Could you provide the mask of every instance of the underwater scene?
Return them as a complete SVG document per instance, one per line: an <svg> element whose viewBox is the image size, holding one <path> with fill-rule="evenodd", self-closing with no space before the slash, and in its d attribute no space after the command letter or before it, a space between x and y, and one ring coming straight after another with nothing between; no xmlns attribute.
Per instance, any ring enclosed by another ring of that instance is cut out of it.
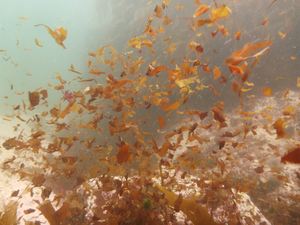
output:
<svg viewBox="0 0 300 225"><path fill-rule="evenodd" d="M221 224L300 225L300 220L300 45L300 1L292 0L87 0L59 0L27 1L1 1L0 40L0 104L0 225L89 225L217 225Z"/></svg>

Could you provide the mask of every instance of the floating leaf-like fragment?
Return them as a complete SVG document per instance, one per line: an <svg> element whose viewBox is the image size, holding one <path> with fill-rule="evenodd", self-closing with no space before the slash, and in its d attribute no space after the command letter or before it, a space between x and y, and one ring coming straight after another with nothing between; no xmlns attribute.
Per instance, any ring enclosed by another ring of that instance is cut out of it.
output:
<svg viewBox="0 0 300 225"><path fill-rule="evenodd" d="M211 7L203 4L195 11L194 15L193 13L193 18L199 17L200 16L209 10Z"/></svg>
<svg viewBox="0 0 300 225"><path fill-rule="evenodd" d="M284 163L288 162L291 163L296 164L300 164L300 149L299 147L289 152L281 158L281 162Z"/></svg>
<svg viewBox="0 0 300 225"><path fill-rule="evenodd" d="M66 48L63 43L64 39L65 40L67 36L67 30L65 30L65 29L61 27L58 27L54 30L56 31L53 31L47 26L43 24L37 24L39 25L35 25L35 27L40 26L44 26L52 37L55 39L56 43L63 47L65 50Z"/></svg>

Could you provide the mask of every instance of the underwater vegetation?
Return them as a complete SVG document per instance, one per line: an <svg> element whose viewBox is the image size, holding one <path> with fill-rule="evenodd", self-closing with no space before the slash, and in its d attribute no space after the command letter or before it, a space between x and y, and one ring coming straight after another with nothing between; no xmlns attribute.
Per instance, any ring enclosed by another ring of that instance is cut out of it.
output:
<svg viewBox="0 0 300 225"><path fill-rule="evenodd" d="M11 114L1 114L1 175L2 179L0 225L20 224L31 225L45 224L56 225L66 224L125 225L129 224L168 225L192 224L196 225L239 224L300 224L300 145L299 96L300 78L281 74L268 83L260 72L271 58L275 64L279 53L271 51L286 41L297 23L297 18L294 13L299 4L285 2L288 7L281 11L271 11L280 3L274 0L255 7L271 14L255 24L264 32L259 38L251 39L251 31L245 28L234 26L238 19L230 19L237 11L235 6L239 1L230 1L225 4L215 0L210 3L195 1L183 1L167 0L156 3L151 1L143 3L152 10L140 20L144 29L127 40L125 49L113 43L85 51L86 71L81 71L76 64L68 64L63 72L53 68L52 75L45 87L36 82L37 88L16 90L11 82L10 93L2 97ZM43 51L49 44L68 52L68 39L77 39L67 26L52 27L41 22L30 27L37 32L46 33L44 40L31 35L37 48ZM285 16L285 30L271 27L276 13ZM4 61L19 67L8 50L1 46ZM298 55L281 56L299 66ZM230 49L222 40L229 37L228 42L239 43ZM18 20L30 23L30 18L19 16ZM283 86L287 76L293 86ZM26 76L36 76L27 71ZM21 49L28 52L36 49ZM211 44L217 38L217 45ZM46 42L47 37L53 42Z"/></svg>

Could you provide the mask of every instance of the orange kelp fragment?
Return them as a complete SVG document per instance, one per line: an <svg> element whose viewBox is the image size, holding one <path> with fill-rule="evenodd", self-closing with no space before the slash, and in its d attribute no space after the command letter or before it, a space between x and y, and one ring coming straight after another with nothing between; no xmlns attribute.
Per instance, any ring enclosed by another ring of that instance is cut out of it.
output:
<svg viewBox="0 0 300 225"><path fill-rule="evenodd" d="M164 51L164 53L171 53L175 50L176 50L174 43L172 42L169 47L168 50L169 51Z"/></svg>
<svg viewBox="0 0 300 225"><path fill-rule="evenodd" d="M63 90L64 89L64 85L60 84L62 85L59 85L55 86L55 90Z"/></svg>
<svg viewBox="0 0 300 225"><path fill-rule="evenodd" d="M214 91L216 95L220 96L220 95L216 89L211 85L208 86L210 87L212 91Z"/></svg>
<svg viewBox="0 0 300 225"><path fill-rule="evenodd" d="M277 135L276 140L282 138L289 138L289 135L286 135L285 131L284 130L284 123L282 119L283 118L278 118L280 119L277 119L273 125L272 125L275 130L276 128L276 131Z"/></svg>
<svg viewBox="0 0 300 225"><path fill-rule="evenodd" d="M268 16L262 23L261 25L264 26L268 20Z"/></svg>
<svg viewBox="0 0 300 225"><path fill-rule="evenodd" d="M62 206L56 212L52 205L50 201L51 200L46 200L41 204L37 206L37 210L38 208L40 210L42 215L46 218L51 225L57 225L61 224L65 217L69 214L71 214L69 210L69 204L66 202L64 202Z"/></svg>
<svg viewBox="0 0 300 225"><path fill-rule="evenodd" d="M200 0L198 0L194 1L194 4L197 5L199 5L203 4L198 1Z"/></svg>
<svg viewBox="0 0 300 225"><path fill-rule="evenodd" d="M213 69L214 78L215 80L219 78L221 74L221 71L218 69L221 67L215 67L215 69Z"/></svg>
<svg viewBox="0 0 300 225"><path fill-rule="evenodd" d="M287 102L287 94L289 93L289 89L288 87L284 93L284 97Z"/></svg>
<svg viewBox="0 0 300 225"><path fill-rule="evenodd" d="M296 86L299 87L300 87L300 77L297 78L297 82Z"/></svg>
<svg viewBox="0 0 300 225"><path fill-rule="evenodd" d="M123 144L119 150L119 151L116 156L118 164L120 164L124 163L128 160L130 153L130 149L128 144Z"/></svg>
<svg viewBox="0 0 300 225"><path fill-rule="evenodd" d="M154 67L150 64L148 70L146 74L148 76L156 76L163 70L167 70L167 67L166 66L162 66Z"/></svg>
<svg viewBox="0 0 300 225"><path fill-rule="evenodd" d="M189 24L189 28L190 27L192 31L193 31L197 30L195 28L195 24L193 20L191 20L191 23L193 24Z"/></svg>
<svg viewBox="0 0 300 225"><path fill-rule="evenodd" d="M89 56L96 57L96 55L97 54L93 53L88 52L88 54Z"/></svg>
<svg viewBox="0 0 300 225"><path fill-rule="evenodd" d="M30 20L28 18L24 17L17 17L18 19L25 20Z"/></svg>
<svg viewBox="0 0 300 225"><path fill-rule="evenodd" d="M35 42L37 46L42 47L43 47L43 46L39 44L39 42L35 37Z"/></svg>
<svg viewBox="0 0 300 225"><path fill-rule="evenodd" d="M211 215L207 212L207 210L199 205L194 201L189 199L182 199L180 206L179 206L181 211L186 215L189 220L191 220L194 225L219 225L213 219ZM166 189L166 188L159 185L155 183L156 187L161 191L164 193L164 197L168 200L167 204L173 207L175 206L176 200L178 200L179 196L173 192Z"/></svg>
<svg viewBox="0 0 300 225"><path fill-rule="evenodd" d="M273 42L270 42L269 38L268 40L264 42L258 43L255 45L252 44L254 43L246 43L243 48L239 50L234 53L228 58L225 61L225 63L229 68L231 72L235 71L235 67L232 68L232 66L236 66L243 61L244 61L252 57L258 57L259 55L257 54L253 56L248 56L248 55L252 53L260 48L267 46L268 47L263 50L267 50L269 46L273 44ZM260 54L261 54L265 51L261 51ZM246 57L247 55L248 57Z"/></svg>
<svg viewBox="0 0 300 225"><path fill-rule="evenodd" d="M229 35L229 33L227 29L222 25L219 25L217 22L216 24L218 25L218 29L215 31L211 32L212 37L214 37L218 32L219 30L221 32L223 37L226 37L224 36Z"/></svg>
<svg viewBox="0 0 300 225"><path fill-rule="evenodd" d="M286 38L286 34L282 33L280 30L278 33L281 37L281 38L285 39Z"/></svg>
<svg viewBox="0 0 300 225"><path fill-rule="evenodd" d="M235 34L235 38L238 40L240 40L240 37L242 33L241 31L237 31Z"/></svg>
<svg viewBox="0 0 300 225"><path fill-rule="evenodd" d="M114 51L112 52L117 54L118 52L111 46L113 45L108 45L101 48L102 49L97 49L97 54L98 56L102 61L104 64L104 59L103 54L104 50L109 47Z"/></svg>
<svg viewBox="0 0 300 225"><path fill-rule="evenodd" d="M300 164L300 147L299 147L297 148L296 148L285 155L281 158L281 162L285 164L286 164L286 162L297 164Z"/></svg>
<svg viewBox="0 0 300 225"><path fill-rule="evenodd" d="M94 75L106 74L106 72L105 71L93 70L89 70L89 74L90 72L93 76Z"/></svg>
<svg viewBox="0 0 300 225"><path fill-rule="evenodd" d="M74 67L72 63L69 70L68 68L69 71L79 74L83 74L79 72L75 70L74 71Z"/></svg>
<svg viewBox="0 0 300 225"><path fill-rule="evenodd" d="M66 48L63 43L64 39L65 40L67 36L67 30L65 30L65 29L61 27L57 27L54 32L47 26L43 24L37 24L39 25L35 25L35 27L40 26L44 26L52 37L55 39L56 43L63 47L65 50Z"/></svg>
<svg viewBox="0 0 300 225"><path fill-rule="evenodd" d="M153 15L159 18L163 18L161 17L163 13L163 12L162 8L158 5L157 4L154 10L155 14Z"/></svg>
<svg viewBox="0 0 300 225"><path fill-rule="evenodd" d="M169 19L167 15L165 19L163 22L164 25L167 26L173 22L173 20Z"/></svg>
<svg viewBox="0 0 300 225"><path fill-rule="evenodd" d="M158 30L160 33L164 33L165 31L161 26L161 24L158 29Z"/></svg>
<svg viewBox="0 0 300 225"><path fill-rule="evenodd" d="M261 90L263 94L267 96L272 97L272 92L271 94L272 90L271 88L262 88L262 90Z"/></svg>
<svg viewBox="0 0 300 225"><path fill-rule="evenodd" d="M197 54L200 55L198 54L203 53L203 49L204 50L202 46L200 46L202 45L197 43L193 41L189 44L191 50L196 50Z"/></svg>
<svg viewBox="0 0 300 225"><path fill-rule="evenodd" d="M166 124L166 123L163 117L159 115L158 116L158 121L160 125L160 128L164 128Z"/></svg>
<svg viewBox="0 0 300 225"><path fill-rule="evenodd" d="M247 192L250 187L256 185L257 181L255 180L252 180L248 181L242 188L240 185L240 188L238 188L240 192Z"/></svg>
<svg viewBox="0 0 300 225"><path fill-rule="evenodd" d="M231 12L231 10L225 5L227 4L224 4L222 5L215 9L215 8L212 9L210 14L210 18L213 22L214 21L221 18L227 18Z"/></svg>
<svg viewBox="0 0 300 225"><path fill-rule="evenodd" d="M170 105L169 105L162 110L164 111L171 110L171 112L169 114L180 106L180 103L176 101L175 102Z"/></svg>
<svg viewBox="0 0 300 225"><path fill-rule="evenodd" d="M96 66L92 65L92 60L88 60L90 61L86 64L90 65L88 66L91 67L99 68L99 66Z"/></svg>
<svg viewBox="0 0 300 225"><path fill-rule="evenodd" d="M1 225L16 224L20 221L18 217L17 219L17 212L19 204L19 202L14 200L10 200L7 205L4 206L4 210L2 210L0 222ZM22 205L21 206L22 208Z"/></svg>
<svg viewBox="0 0 300 225"><path fill-rule="evenodd" d="M18 95L23 95L25 92L24 91L20 93L18 92L14 92Z"/></svg>
<svg viewBox="0 0 300 225"><path fill-rule="evenodd" d="M202 5L194 12L193 17L194 18L201 16L203 14L208 11L211 7L203 4L204 5Z"/></svg>
<svg viewBox="0 0 300 225"><path fill-rule="evenodd" d="M267 9L268 9L278 0L273 0L273 2L269 5Z"/></svg>
<svg viewBox="0 0 300 225"><path fill-rule="evenodd" d="M46 89L45 90L41 90L40 93L42 96L42 98L40 99L44 100L48 97L48 93Z"/></svg>
<svg viewBox="0 0 300 225"><path fill-rule="evenodd" d="M125 85L131 83L135 83L135 82L127 78L125 79L119 80L115 80L112 84L106 87L103 91L105 93L111 93L112 90L117 89L124 86Z"/></svg>
<svg viewBox="0 0 300 225"><path fill-rule="evenodd" d="M178 6L177 4L175 7L177 10L183 9L185 7L182 5Z"/></svg>
<svg viewBox="0 0 300 225"><path fill-rule="evenodd" d="M197 72L197 68L195 67L190 67L189 62L185 62L187 63L182 63L181 66L181 70L182 68L183 75L190 75L195 74L196 76Z"/></svg>
<svg viewBox="0 0 300 225"><path fill-rule="evenodd" d="M296 116L293 112L297 111L296 110L293 105L289 105L291 106L286 107L282 112L283 115L288 116L296 117Z"/></svg>
<svg viewBox="0 0 300 225"><path fill-rule="evenodd" d="M221 111L215 106L212 108L213 117L214 115L214 120L218 121L221 125L224 121L225 123L225 118Z"/></svg>
<svg viewBox="0 0 300 225"><path fill-rule="evenodd" d="M127 48L131 47L135 48L139 48L140 50L141 46L141 41L142 43L141 39L146 37L146 35L140 35L142 36L132 38L132 39L128 41L128 46ZM108 46L103 47L100 51L99 49L99 51L101 54L102 56L102 54L101 51L102 53L104 49L102 49L110 46L112 46L110 45ZM98 55L99 57L99 52ZM98 50L96 51L98 52Z"/></svg>
<svg viewBox="0 0 300 225"><path fill-rule="evenodd" d="M170 0L165 0L162 2L162 6L164 10L165 9L167 5L172 1Z"/></svg>
<svg viewBox="0 0 300 225"><path fill-rule="evenodd" d="M184 94L182 94L180 99L179 102L176 101L170 105L168 105L165 109L164 107L163 111L171 110L167 115L167 116L173 112L174 110L178 108L183 100L184 96Z"/></svg>
<svg viewBox="0 0 300 225"><path fill-rule="evenodd" d="M30 107L28 108L33 109L34 107L34 106L38 105L40 100L39 92L30 92L29 90L28 94L30 103Z"/></svg>

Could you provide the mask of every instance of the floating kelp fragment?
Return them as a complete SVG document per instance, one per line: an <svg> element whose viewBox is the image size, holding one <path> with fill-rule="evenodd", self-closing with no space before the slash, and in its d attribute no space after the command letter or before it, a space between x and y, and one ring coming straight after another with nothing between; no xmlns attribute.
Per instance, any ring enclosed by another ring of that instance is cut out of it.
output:
<svg viewBox="0 0 300 225"><path fill-rule="evenodd" d="M158 116L158 121L160 125L160 128L164 128L166 124L166 123L163 117L159 115Z"/></svg>
<svg viewBox="0 0 300 225"><path fill-rule="evenodd" d="M74 67L72 63L69 70L69 71L79 74L83 74L79 72L75 70L74 71Z"/></svg>
<svg viewBox="0 0 300 225"><path fill-rule="evenodd" d="M163 9L158 5L157 4L154 10L155 14L153 15L159 18L163 18L161 17L163 13Z"/></svg>
<svg viewBox="0 0 300 225"><path fill-rule="evenodd" d="M183 100L184 96L184 95L183 93L179 102L177 101L176 101L173 103L164 108L163 111L172 110L166 115L168 115L174 111L174 110L178 108Z"/></svg>
<svg viewBox="0 0 300 225"><path fill-rule="evenodd" d="M220 151L225 145L225 141L223 140L219 140L218 144L219 146Z"/></svg>
<svg viewBox="0 0 300 225"><path fill-rule="evenodd" d="M96 55L97 54L93 53L88 52L88 54L89 56L96 57Z"/></svg>
<svg viewBox="0 0 300 225"><path fill-rule="evenodd" d="M167 26L173 22L173 20L169 19L167 15L163 22L164 25Z"/></svg>
<svg viewBox="0 0 300 225"><path fill-rule="evenodd" d="M7 140L1 145L7 150L9 150L15 147L17 147L21 145L21 143L18 139L17 141L16 138L11 138Z"/></svg>
<svg viewBox="0 0 300 225"><path fill-rule="evenodd" d="M65 30L65 29L61 27L58 27L54 30L56 31L53 31L47 26L43 24L37 24L39 25L35 25L35 27L40 26L44 26L52 37L55 39L56 43L63 47L65 50L66 48L63 43L64 39L65 40L67 36L67 30Z"/></svg>
<svg viewBox="0 0 300 225"><path fill-rule="evenodd" d="M258 174L260 174L264 172L264 165L260 166L254 169L254 171Z"/></svg>
<svg viewBox="0 0 300 225"><path fill-rule="evenodd" d="M220 6L215 9L215 8L212 9L210 15L210 19L213 21L218 20L216 19L226 18L230 15L228 14L232 12L231 11L226 5L227 4L224 4Z"/></svg>
<svg viewBox="0 0 300 225"><path fill-rule="evenodd" d="M24 17L17 17L18 19L25 20L30 20L28 18Z"/></svg>
<svg viewBox="0 0 300 225"><path fill-rule="evenodd" d="M15 191L11 194L11 197L17 197L19 193L19 190Z"/></svg>
<svg viewBox="0 0 300 225"><path fill-rule="evenodd" d="M287 163L285 162L287 162L295 164L300 164L300 149L299 147L289 152L281 158L281 162L285 164Z"/></svg>
<svg viewBox="0 0 300 225"><path fill-rule="evenodd" d="M197 9L196 10L193 15L193 18L196 18L200 16L209 10L211 7L203 4Z"/></svg>
<svg viewBox="0 0 300 225"><path fill-rule="evenodd" d="M34 107L35 106L39 104L40 98L40 93L36 91L37 92L31 92L29 91L28 93L30 105L29 109L32 110Z"/></svg>
<svg viewBox="0 0 300 225"><path fill-rule="evenodd" d="M2 213L0 221L0 225L13 225L17 224L17 215L18 201L10 201L4 208L4 212Z"/></svg>
<svg viewBox="0 0 300 225"><path fill-rule="evenodd" d="M228 58L225 60L225 64L229 67L230 71L232 72L237 70L236 67L238 64L252 57L257 57L262 54L267 50L268 50L269 46L273 44L273 42L270 42L269 38L268 40L264 42L258 43L255 45L252 44L254 43L246 43L243 48L239 50L234 53ZM265 47L266 45L267 47L258 53L252 56L247 56L260 48ZM243 73L243 72L246 68L247 65L242 68L240 66L239 70L239 74ZM234 74L238 74L236 71Z"/></svg>
<svg viewBox="0 0 300 225"><path fill-rule="evenodd" d="M35 38L35 42L37 46L42 47L44 46L40 45L39 41Z"/></svg>
<svg viewBox="0 0 300 225"><path fill-rule="evenodd" d="M119 150L119 151L116 156L118 164L122 164L126 162L128 160L130 153L130 149L129 145L124 143Z"/></svg>
<svg viewBox="0 0 300 225"><path fill-rule="evenodd" d="M300 77L298 77L297 80L297 87L300 87Z"/></svg>
<svg viewBox="0 0 300 225"><path fill-rule="evenodd" d="M177 10L183 9L185 7L182 5L178 6L177 4L175 7Z"/></svg>
<svg viewBox="0 0 300 225"><path fill-rule="evenodd" d="M51 187L47 187L43 189L41 194L41 198L42 198L44 202L46 198L50 198L49 197L52 192L52 188Z"/></svg>
<svg viewBox="0 0 300 225"><path fill-rule="evenodd" d="M170 0L165 0L162 2L162 6L164 10L165 9L167 5L172 1Z"/></svg>
<svg viewBox="0 0 300 225"><path fill-rule="evenodd" d="M164 53L171 53L175 50L176 50L174 43L171 43L169 47L168 46L168 51L164 51Z"/></svg>
<svg viewBox="0 0 300 225"><path fill-rule="evenodd" d="M282 33L280 30L278 33L281 37L281 38L285 39L286 38L286 34Z"/></svg>
<svg viewBox="0 0 300 225"><path fill-rule="evenodd" d="M66 216L70 213L69 208L69 204L66 202L64 202L60 209L59 208L56 212L52 205L50 201L51 200L47 200L45 201L37 207L41 212L42 214L48 221L51 225L57 225L61 224L61 223Z"/></svg>
<svg viewBox="0 0 300 225"><path fill-rule="evenodd" d="M189 44L191 50L196 50L197 54L200 55L198 54L203 53L204 50L202 46L200 46L202 45L197 43L193 41Z"/></svg>
<svg viewBox="0 0 300 225"><path fill-rule="evenodd" d="M227 131L222 134L221 137L234 137L240 134L241 132L242 131L238 130L234 133L230 132Z"/></svg>
<svg viewBox="0 0 300 225"><path fill-rule="evenodd" d="M191 77L186 79L178 80L175 81L177 85L181 88L187 87L189 85L193 83L195 83L195 80L197 83L198 76L194 77Z"/></svg>
<svg viewBox="0 0 300 225"><path fill-rule="evenodd" d="M238 40L240 40L240 37L242 33L241 31L237 31L235 34L235 38Z"/></svg>
<svg viewBox="0 0 300 225"><path fill-rule="evenodd" d="M272 89L270 88L262 88L262 93L267 96L272 97Z"/></svg>
<svg viewBox="0 0 300 225"><path fill-rule="evenodd" d="M154 67L150 64L148 70L146 74L148 76L156 76L163 70L167 70L167 67L166 66L162 66Z"/></svg>
<svg viewBox="0 0 300 225"><path fill-rule="evenodd" d="M283 115L287 116L296 117L296 116L293 112L297 111L296 110L293 105L289 105L291 106L286 107L282 112Z"/></svg>
<svg viewBox="0 0 300 225"><path fill-rule="evenodd" d="M216 89L211 85L208 86L210 87L212 91L214 91L217 96L221 96L220 95Z"/></svg>
<svg viewBox="0 0 300 225"><path fill-rule="evenodd" d="M219 224L215 222L212 217L207 211L206 209L197 204L196 203L195 201L183 198L179 200L179 196L163 187L157 184L155 184L158 189L163 192L165 197L168 201L167 204L172 207L175 207L175 203L177 203L177 207L188 217L188 219L192 221L194 225L215 225Z"/></svg>
<svg viewBox="0 0 300 225"><path fill-rule="evenodd" d="M225 118L221 111L216 107L214 107L213 106L212 111L214 118L214 120L219 122L220 124L221 127L221 124L225 122Z"/></svg>
<svg viewBox="0 0 300 225"><path fill-rule="evenodd" d="M218 79L221 75L221 71L218 69L221 67L215 67L215 69L213 69L214 78L215 80Z"/></svg>
<svg viewBox="0 0 300 225"><path fill-rule="evenodd" d="M289 135L286 135L285 131L284 130L285 123L284 122L282 119L283 118L278 118L273 125L273 128L277 130L276 131L277 135L276 140L278 139L285 138L289 138Z"/></svg>
<svg viewBox="0 0 300 225"><path fill-rule="evenodd" d="M35 209L30 208L28 209L27 209L23 211L25 215L30 214L36 211Z"/></svg>
<svg viewBox="0 0 300 225"><path fill-rule="evenodd" d="M269 5L267 9L268 9L278 0L273 0L273 2Z"/></svg>
<svg viewBox="0 0 300 225"><path fill-rule="evenodd" d="M264 26L268 20L268 16L262 23L261 25Z"/></svg>

